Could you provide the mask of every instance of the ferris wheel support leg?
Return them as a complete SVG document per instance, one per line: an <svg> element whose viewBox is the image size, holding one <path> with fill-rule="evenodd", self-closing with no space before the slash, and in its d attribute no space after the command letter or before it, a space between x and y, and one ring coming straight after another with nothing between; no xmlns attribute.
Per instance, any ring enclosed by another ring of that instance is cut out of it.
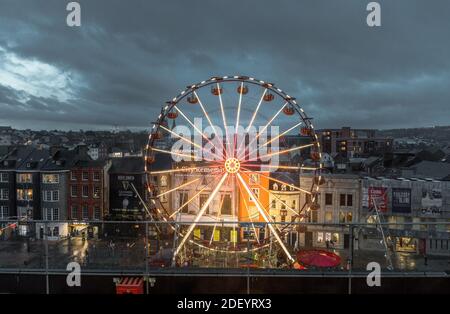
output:
<svg viewBox="0 0 450 314"><path fill-rule="evenodd" d="M269 228L271 232L275 237L276 238L287 257L289 262L292 264L296 263L295 259L293 258L284 244L278 233L274 227L273 227L272 223L269 219L266 212L264 210L258 200L254 194L247 185L244 180L240 174L241 173L236 173L237 177L244 187L246 191L255 201L256 206L261 215L268 225Z"/></svg>

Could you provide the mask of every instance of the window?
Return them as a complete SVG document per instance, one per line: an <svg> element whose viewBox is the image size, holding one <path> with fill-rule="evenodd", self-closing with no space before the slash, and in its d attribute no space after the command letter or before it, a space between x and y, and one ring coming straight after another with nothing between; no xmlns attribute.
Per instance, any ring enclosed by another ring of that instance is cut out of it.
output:
<svg viewBox="0 0 450 314"><path fill-rule="evenodd" d="M281 186L281 191L286 191L286 186L287 185L283 184Z"/></svg>
<svg viewBox="0 0 450 314"><path fill-rule="evenodd" d="M43 191L43 200L47 202L54 202L59 201L59 191L57 190L45 190L47 191Z"/></svg>
<svg viewBox="0 0 450 314"><path fill-rule="evenodd" d="M325 205L332 205L332 198L333 198L331 193L326 193L325 196Z"/></svg>
<svg viewBox="0 0 450 314"><path fill-rule="evenodd" d="M259 184L260 180L260 175L258 174L253 173L249 175L249 180L250 178L249 183L252 184Z"/></svg>
<svg viewBox="0 0 450 314"><path fill-rule="evenodd" d="M48 184L54 184L59 183L59 175L57 174L43 174L42 177L42 182Z"/></svg>
<svg viewBox="0 0 450 314"><path fill-rule="evenodd" d="M53 220L59 220L59 208L53 208Z"/></svg>
<svg viewBox="0 0 450 314"><path fill-rule="evenodd" d="M292 200L292 204L291 208L294 209L296 209L296 200Z"/></svg>
<svg viewBox="0 0 450 314"><path fill-rule="evenodd" d="M100 181L100 173L99 171L95 171L93 174L93 180L96 181Z"/></svg>
<svg viewBox="0 0 450 314"><path fill-rule="evenodd" d="M347 212L347 219L346 217L347 222L352 222L353 218L353 216L352 212Z"/></svg>
<svg viewBox="0 0 450 314"><path fill-rule="evenodd" d="M287 211L288 210L283 209L285 210L281 209L283 210L280 210L281 222L285 222L286 221Z"/></svg>
<svg viewBox="0 0 450 314"><path fill-rule="evenodd" d="M340 194L340 206L346 206L346 195L344 194Z"/></svg>
<svg viewBox="0 0 450 314"><path fill-rule="evenodd" d="M342 211L340 211L339 214L339 222L341 223L345 223L345 220L346 216L344 212Z"/></svg>
<svg viewBox="0 0 450 314"><path fill-rule="evenodd" d="M328 223L332 223L333 221L333 213L331 211L327 211L326 213L325 211L325 222Z"/></svg>
<svg viewBox="0 0 450 314"><path fill-rule="evenodd" d="M8 217L9 217L9 207L7 206L2 206L4 205L0 206L0 219L4 219Z"/></svg>
<svg viewBox="0 0 450 314"><path fill-rule="evenodd" d="M78 195L78 186L74 185L72 185L71 188L71 197L77 197Z"/></svg>
<svg viewBox="0 0 450 314"><path fill-rule="evenodd" d="M318 211L316 210L311 210L309 214L308 221L309 219L309 222L313 223L317 223L318 221Z"/></svg>
<svg viewBox="0 0 450 314"><path fill-rule="evenodd" d="M161 177L160 183L161 181L161 186L163 186L163 187L167 186L167 176L164 175L162 176Z"/></svg>
<svg viewBox="0 0 450 314"><path fill-rule="evenodd" d="M17 189L17 200L33 200L33 190L31 189Z"/></svg>
<svg viewBox="0 0 450 314"><path fill-rule="evenodd" d="M59 227L57 226L56 225L53 229L53 236L59 236Z"/></svg>
<svg viewBox="0 0 450 314"><path fill-rule="evenodd" d="M52 220L52 209L48 208L46 210L46 220Z"/></svg>
<svg viewBox="0 0 450 314"><path fill-rule="evenodd" d="M83 185L82 190L82 197L89 197L89 186L87 185Z"/></svg>
<svg viewBox="0 0 450 314"><path fill-rule="evenodd" d="M1 173L0 178L0 182L8 182L9 180L9 174L7 173Z"/></svg>
<svg viewBox="0 0 450 314"><path fill-rule="evenodd" d="M179 193L179 202L178 207L181 208L180 212L184 213L188 213L188 204L185 203L188 201L188 193L187 191L183 191Z"/></svg>
<svg viewBox="0 0 450 314"><path fill-rule="evenodd" d="M0 200L9 200L9 189L0 189Z"/></svg>
<svg viewBox="0 0 450 314"><path fill-rule="evenodd" d="M77 177L76 172L72 171L71 172L71 180L73 181L77 180Z"/></svg>
<svg viewBox="0 0 450 314"><path fill-rule="evenodd" d="M231 195L230 194L226 194L223 196L223 200L221 210L221 214L224 215L231 215L232 213Z"/></svg>
<svg viewBox="0 0 450 314"><path fill-rule="evenodd" d="M252 193L255 195L256 199L259 199L259 188L251 188ZM254 201L252 195L249 195L249 201L255 202Z"/></svg>
<svg viewBox="0 0 450 314"><path fill-rule="evenodd" d="M72 219L78 219L79 215L79 213L78 206L74 205L73 207L72 205L71 211L71 215Z"/></svg>
<svg viewBox="0 0 450 314"><path fill-rule="evenodd" d="M353 206L353 195L351 194L347 194L347 206Z"/></svg>
<svg viewBox="0 0 450 314"><path fill-rule="evenodd" d="M317 242L319 243L323 243L324 239L324 235L323 232L318 232L317 235Z"/></svg>
<svg viewBox="0 0 450 314"><path fill-rule="evenodd" d="M89 214L88 207L87 205L83 205L82 208L82 219L89 219Z"/></svg>
<svg viewBox="0 0 450 314"><path fill-rule="evenodd" d="M30 173L19 173L21 174L17 174L17 182L20 183L32 183L32 174Z"/></svg>
<svg viewBox="0 0 450 314"><path fill-rule="evenodd" d="M281 210L285 210L286 208L286 204L285 200L280 200L281 204Z"/></svg>
<svg viewBox="0 0 450 314"><path fill-rule="evenodd" d="M276 200L272 200L271 203L271 207L272 209L276 209Z"/></svg>
<svg viewBox="0 0 450 314"><path fill-rule="evenodd" d="M82 174L82 180L84 181L88 181L89 179L89 173L87 171L83 171Z"/></svg>
<svg viewBox="0 0 450 314"><path fill-rule="evenodd" d="M93 189L93 197L95 198L99 198L100 196L100 187L98 186L94 186Z"/></svg>
<svg viewBox="0 0 450 314"><path fill-rule="evenodd" d="M200 209L204 207L203 206L206 202L209 196L208 194L200 194L200 199L199 197L200 204L199 202L200 208ZM209 214L209 204L206 209L205 214Z"/></svg>
<svg viewBox="0 0 450 314"><path fill-rule="evenodd" d="M94 219L98 220L101 219L101 211L99 206L96 206L94 209Z"/></svg>

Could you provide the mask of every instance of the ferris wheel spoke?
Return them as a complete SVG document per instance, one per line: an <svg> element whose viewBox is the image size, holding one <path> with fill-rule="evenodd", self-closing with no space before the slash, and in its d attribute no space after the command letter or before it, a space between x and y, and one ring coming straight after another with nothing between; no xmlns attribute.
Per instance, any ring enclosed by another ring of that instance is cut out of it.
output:
<svg viewBox="0 0 450 314"><path fill-rule="evenodd" d="M282 133L273 138L269 141L260 146L262 147L266 146L274 141L288 133L302 124L304 122L300 122L298 123L292 127L288 129Z"/></svg>
<svg viewBox="0 0 450 314"><path fill-rule="evenodd" d="M221 178L219 182L199 211L193 222L188 229L186 233L183 237L180 243L174 253L173 258L174 259L175 259L179 252L181 248L182 248L199 221L205 212L209 205L216 195L222 186L226 179L228 175L227 171Z"/></svg>
<svg viewBox="0 0 450 314"><path fill-rule="evenodd" d="M167 128L162 125L160 125L161 128L167 132L190 144L194 146L195 147L199 148L203 153L209 153L207 150L200 145L192 141L187 138L180 135ZM206 157L205 160L208 160ZM209 160L211 160L210 158Z"/></svg>
<svg viewBox="0 0 450 314"><path fill-rule="evenodd" d="M221 200L218 211L217 210L216 220L219 220L219 215L220 215L224 200L224 198L222 195ZM209 243L210 246L212 242L214 237L214 233L217 226L217 223L218 222L214 223L214 225L211 237Z"/></svg>
<svg viewBox="0 0 450 314"><path fill-rule="evenodd" d="M173 218L173 216L174 216L186 206L187 206L195 199L204 191L208 188L209 188L211 183L215 181L213 180L205 186L200 190L193 196L187 201L183 204L169 216L169 218ZM198 184L197 187L198 189Z"/></svg>
<svg viewBox="0 0 450 314"><path fill-rule="evenodd" d="M201 179L199 178L197 178L195 179L180 185L175 188L169 190L159 194L156 196L154 197L158 199L163 196L168 194L185 187Z"/></svg>
<svg viewBox="0 0 450 314"><path fill-rule="evenodd" d="M215 135L217 138L218 134L217 131L210 118L200 98L196 92L195 89L193 92L195 96L198 101L203 113L205 116ZM221 139L220 142L222 148L222 152L223 152L225 148L224 147L223 142Z"/></svg>
<svg viewBox="0 0 450 314"><path fill-rule="evenodd" d="M297 212L285 202L279 198L279 197L272 193L272 195L284 205L292 212L296 215L298 215L298 212ZM269 193L271 192L266 188L260 184L258 183L255 184L258 186L266 192ZM249 177L248 175L247 177Z"/></svg>
<svg viewBox="0 0 450 314"><path fill-rule="evenodd" d="M256 239L258 243L259 245L260 243L258 235L257 237L257 232L253 221L252 216L250 213L248 205L245 197L242 196L242 197L246 211L247 211L248 217L250 219L252 227L254 231ZM239 183L238 186L241 195L245 195L244 194L240 185Z"/></svg>
<svg viewBox="0 0 450 314"><path fill-rule="evenodd" d="M272 224L273 222L269 216L264 210L261 205L259 201L251 190L246 183L239 172L236 175L248 194L252 196L252 200L253 198L255 200L255 204L260 214L266 222L267 223L270 230L277 240L287 257L290 262L293 263L295 262L294 258L293 258L284 244L277 231Z"/></svg>
<svg viewBox="0 0 450 314"><path fill-rule="evenodd" d="M227 158L230 156L229 151L229 139L228 134L226 117L224 109L220 86L220 84L216 82L218 93L220 106L223 123L225 131L225 138L226 148L225 150Z"/></svg>
<svg viewBox="0 0 450 314"><path fill-rule="evenodd" d="M289 102L285 102L283 106L278 110L266 124L261 131L260 130L257 134L248 145L249 149L250 148L252 143L260 137L264 132L278 116L282 111L288 103ZM245 149L244 151L244 158L240 158L238 159L243 159L245 160L250 155L250 151L249 154L245 154Z"/></svg>
<svg viewBox="0 0 450 314"><path fill-rule="evenodd" d="M170 151L162 149L152 147L151 150L152 151L168 154L173 155L180 157L185 157L190 159L194 159L198 156L195 155L182 153L180 152ZM206 161L215 162L217 162L214 160L205 158Z"/></svg>
<svg viewBox="0 0 450 314"><path fill-rule="evenodd" d="M244 83L242 82L241 82L239 90L239 97L237 113L236 117L235 130L233 140L233 155L231 156L235 157L236 149L239 124L240 120L241 104L242 104L243 92Z"/></svg>
<svg viewBox="0 0 450 314"><path fill-rule="evenodd" d="M254 112L253 113L251 120L244 132L244 139L239 145L239 146L236 151L239 155L240 151L243 143L245 147L245 135L251 127L254 121L260 106L261 106L262 102L267 91L267 88L265 88L257 105ZM244 151L245 153L245 148Z"/></svg>
<svg viewBox="0 0 450 314"><path fill-rule="evenodd" d="M299 188L287 182L271 177L263 174L259 172L253 171L248 168L247 169L248 165L245 165L245 167L241 165L241 168L245 170L253 173L257 173L263 177L264 177L271 180L281 184L283 184L298 191L303 192L307 194L312 194L311 192L304 189Z"/></svg>
<svg viewBox="0 0 450 314"><path fill-rule="evenodd" d="M264 167L273 169L277 169L296 170L319 170L323 168L318 167L298 166L288 166L280 165L260 164L251 164L244 162L240 164L242 165L240 166L244 166L252 168L258 168L258 167L262 168Z"/></svg>
<svg viewBox="0 0 450 314"><path fill-rule="evenodd" d="M271 153L270 153L260 156L260 160L262 158L268 157L285 154L290 152L299 150L310 147L315 145L314 142L313 144L309 144L295 147L294 148L286 149L284 150Z"/></svg>
<svg viewBox="0 0 450 314"><path fill-rule="evenodd" d="M174 107L182 116L200 135L212 145L213 148L214 146L214 145L206 135L187 117L179 107L175 105ZM216 158L217 156L219 160L223 160L223 156L218 155L215 151Z"/></svg>

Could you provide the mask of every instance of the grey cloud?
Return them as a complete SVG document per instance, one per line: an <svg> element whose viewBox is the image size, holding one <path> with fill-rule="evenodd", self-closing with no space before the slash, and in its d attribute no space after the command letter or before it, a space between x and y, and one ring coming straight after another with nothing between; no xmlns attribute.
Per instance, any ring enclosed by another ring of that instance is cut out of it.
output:
<svg viewBox="0 0 450 314"><path fill-rule="evenodd" d="M2 120L19 125L26 121L34 121L40 126L94 127L116 125L146 128L166 100L171 98L187 85L215 75L244 74L271 81L298 98L319 127L337 127L344 125L384 128L450 123L448 116L443 114L449 103L450 67L450 42L448 38L450 3L444 0L429 1L421 0L380 1L382 8L382 27L378 29L365 26L367 1L355 0L323 1L314 0L294 1L162 1L82 1L82 28L75 29L65 26L65 1L25 1L3 0L0 5L0 47L23 58L48 63L81 79L75 86L73 98L62 103L53 98L33 99L23 103L17 95L24 91L0 89L0 101L3 112Z"/></svg>

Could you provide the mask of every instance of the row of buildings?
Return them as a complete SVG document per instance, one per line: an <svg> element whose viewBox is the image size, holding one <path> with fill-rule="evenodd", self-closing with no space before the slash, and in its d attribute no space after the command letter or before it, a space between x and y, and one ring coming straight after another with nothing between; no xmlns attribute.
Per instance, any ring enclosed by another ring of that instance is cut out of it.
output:
<svg viewBox="0 0 450 314"><path fill-rule="evenodd" d="M47 224L47 233L51 239L58 239L78 232L87 228L85 221L112 219L142 219L142 206L138 206L130 185L126 185L122 182L133 180L135 188L144 194L144 185L143 162L141 157L118 158L105 160L94 160L89 156L87 147L83 145L70 150L56 146L49 149L29 146L11 146L9 151L0 159L0 219L18 219L16 230L5 229L3 236L7 237L9 232L16 232L21 235L31 235L42 239L44 232L44 224L30 224L29 220L38 221L43 220L56 222ZM65 220L73 223L59 222Z"/></svg>

